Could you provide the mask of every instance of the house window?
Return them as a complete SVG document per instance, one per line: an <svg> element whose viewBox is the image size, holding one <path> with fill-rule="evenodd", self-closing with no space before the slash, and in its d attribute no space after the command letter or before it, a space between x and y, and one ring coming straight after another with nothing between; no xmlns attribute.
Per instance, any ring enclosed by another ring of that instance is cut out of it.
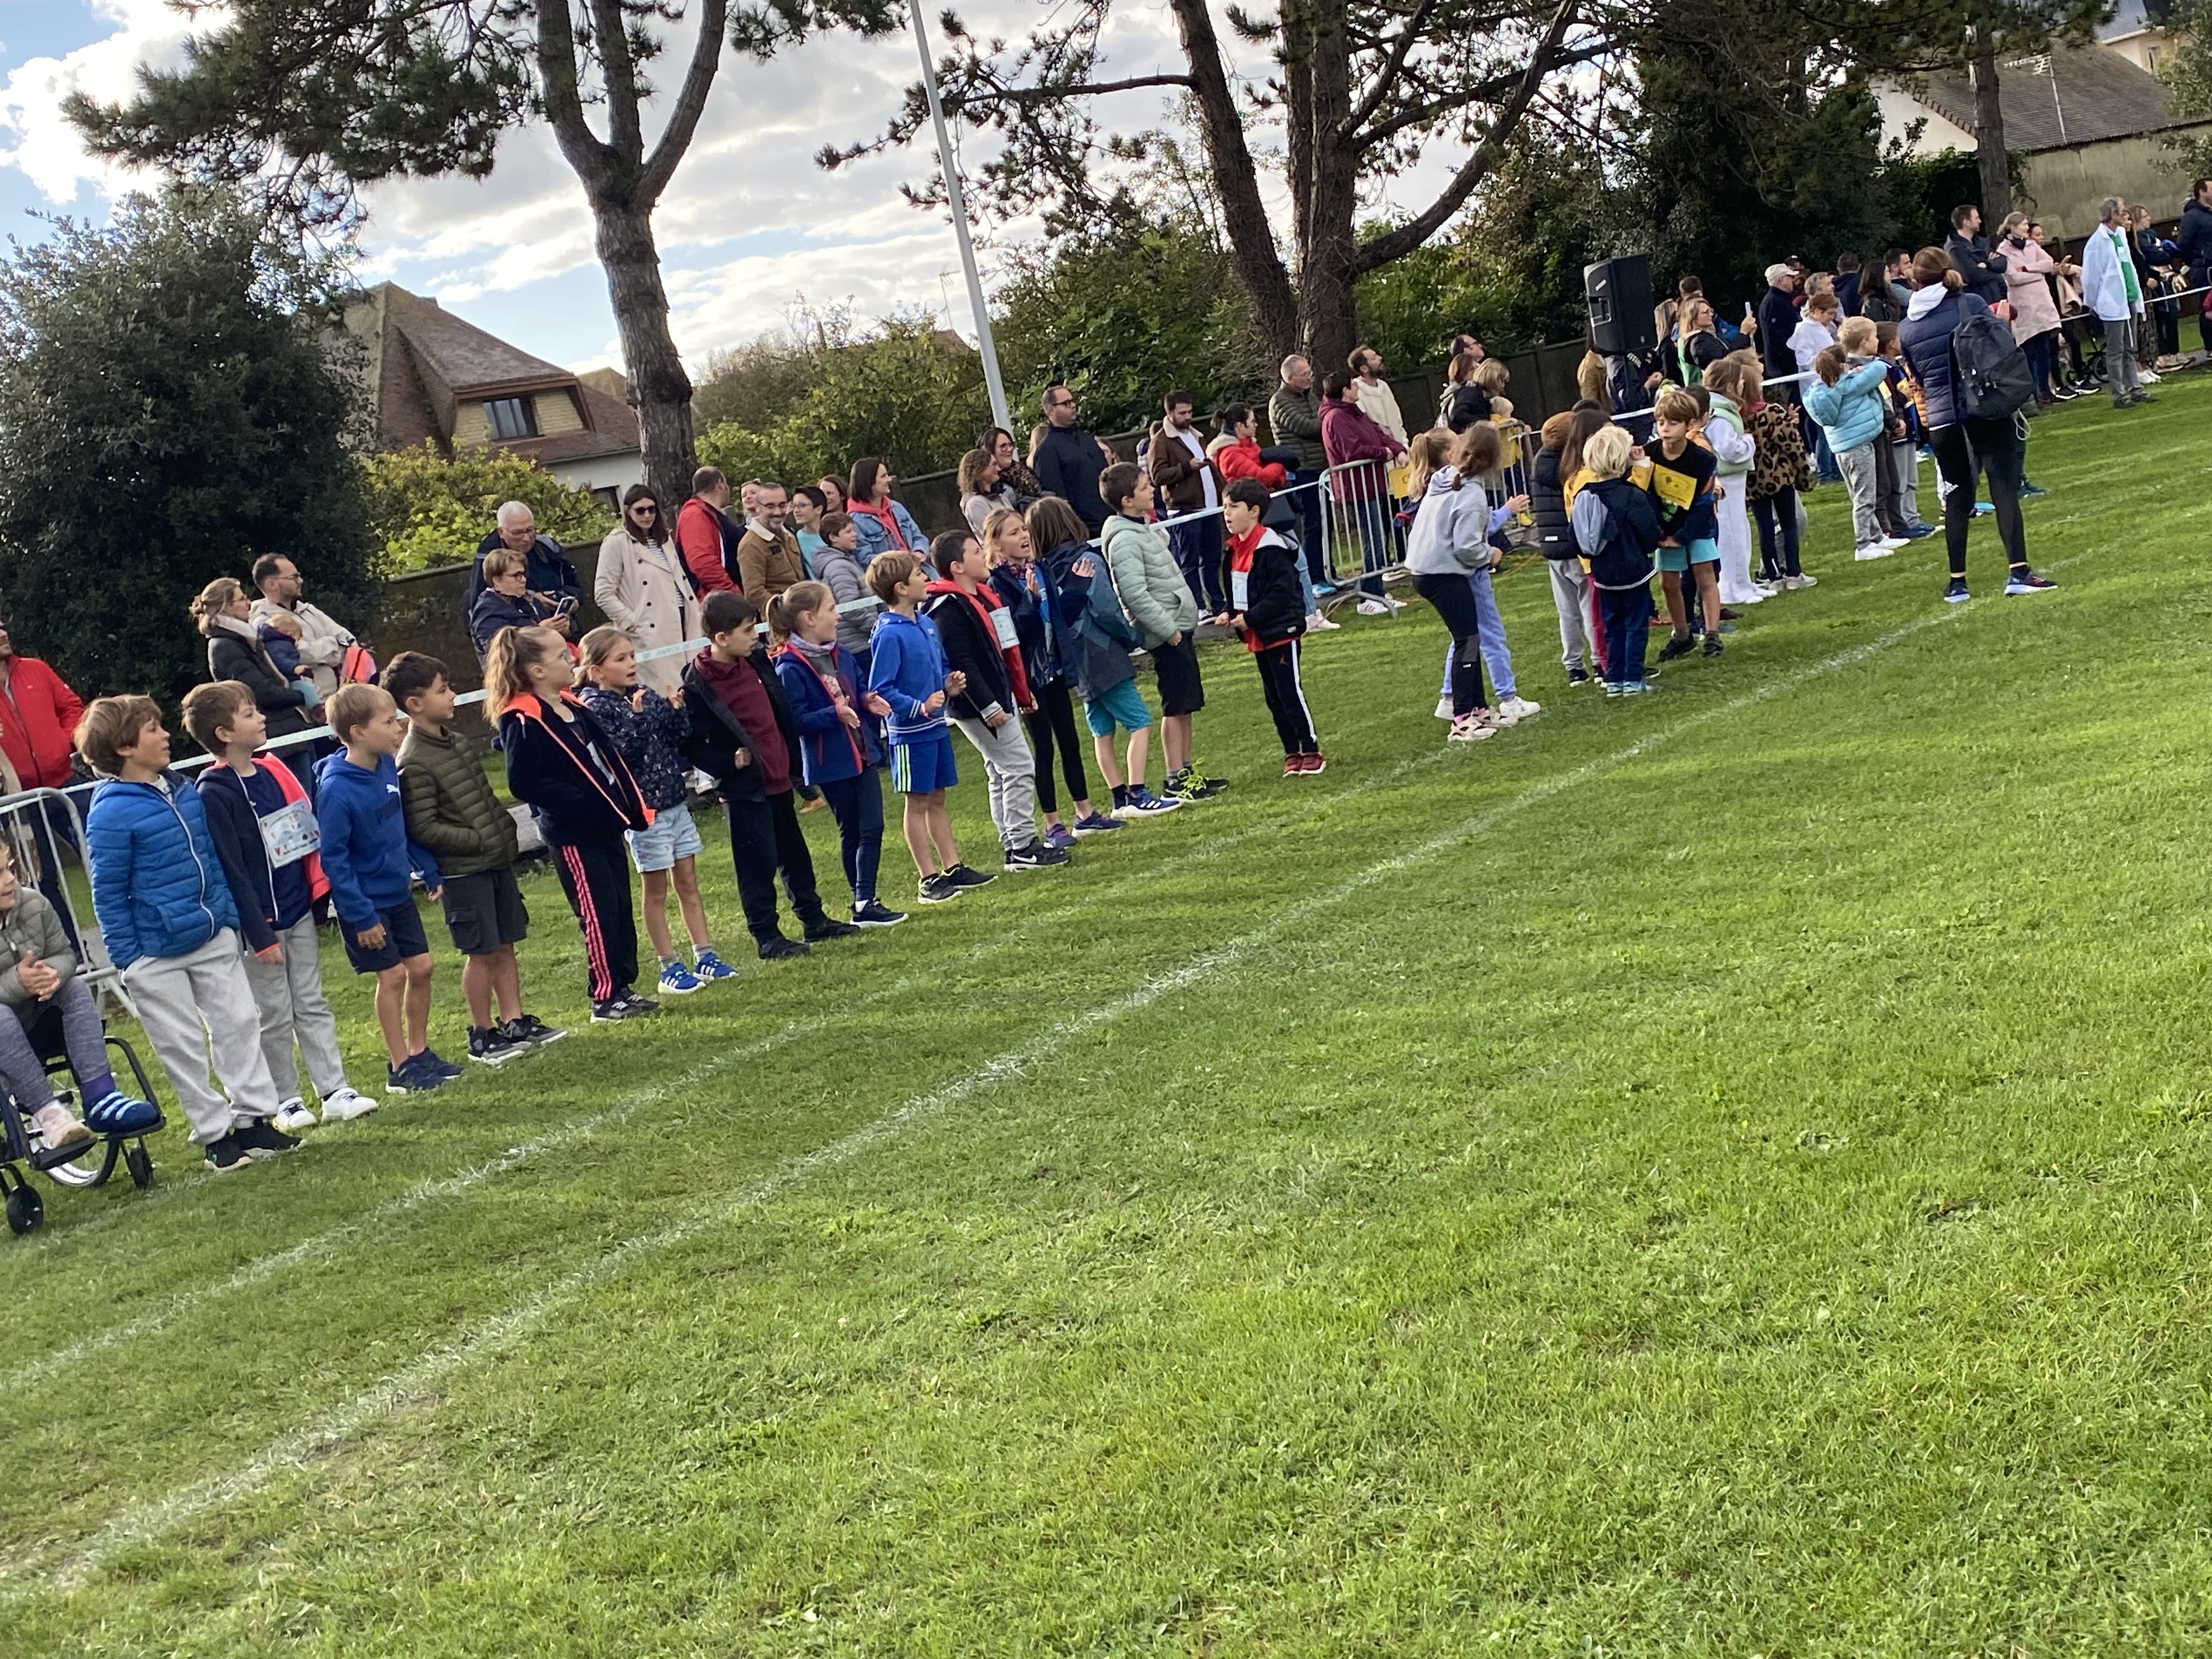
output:
<svg viewBox="0 0 2212 1659"><path fill-rule="evenodd" d="M532 399L514 398L489 401L485 404L486 421L495 440L507 441L538 436L538 427Z"/></svg>

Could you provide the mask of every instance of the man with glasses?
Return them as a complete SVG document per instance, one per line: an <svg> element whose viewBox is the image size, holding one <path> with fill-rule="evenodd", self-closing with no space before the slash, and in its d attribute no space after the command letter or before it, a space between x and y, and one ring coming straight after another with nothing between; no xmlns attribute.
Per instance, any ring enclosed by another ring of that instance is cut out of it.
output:
<svg viewBox="0 0 2212 1659"><path fill-rule="evenodd" d="M1061 497L1073 507L1094 538L1102 532L1108 514L1098 491L1098 479L1111 458L1102 441L1077 424L1078 400L1065 385L1054 384L1045 391L1041 403L1048 428L1032 460L1033 470L1046 493Z"/></svg>
<svg viewBox="0 0 2212 1659"><path fill-rule="evenodd" d="M320 698L326 701L337 690L348 647L358 642L353 634L303 597L304 581L295 562L282 555L265 555L255 562L251 575L261 596L252 607L251 620L258 626L282 613L298 623L300 631L294 646L301 666L312 678Z"/></svg>
<svg viewBox="0 0 2212 1659"><path fill-rule="evenodd" d="M788 500L783 485L771 482L756 483L753 505L737 548L741 590L764 610L768 600L805 579L805 567L795 535L784 525Z"/></svg>
<svg viewBox="0 0 2212 1659"><path fill-rule="evenodd" d="M574 565L553 538L537 532L532 509L521 501L509 501L496 509L495 531L477 546L465 608L471 611L486 585L483 574L483 556L500 546L526 555L526 591L540 596L554 611L547 624L567 637L573 633L572 613L582 599L580 579Z"/></svg>

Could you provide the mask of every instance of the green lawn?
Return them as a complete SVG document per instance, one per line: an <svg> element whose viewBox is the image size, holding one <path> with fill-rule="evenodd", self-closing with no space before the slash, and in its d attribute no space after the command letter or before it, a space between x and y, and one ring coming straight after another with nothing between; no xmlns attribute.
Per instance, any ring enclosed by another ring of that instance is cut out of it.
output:
<svg viewBox="0 0 2212 1659"><path fill-rule="evenodd" d="M2123 1654L2212 1650L2212 1429L2205 948L2206 381L2167 382L2155 410L2071 406L2038 422L2030 550L2060 589L2006 601L1991 532L1975 531L1973 605L1940 605L1941 540L1854 565L1838 489L1819 492L1807 560L1822 584L1749 612L1722 660L1670 665L1657 696L1626 703L1565 692L1541 570L1501 585L1536 720L1482 745L1447 747L1431 712L1443 635L1425 609L1321 639L1308 664L1329 772L1284 782L1249 665L1213 652L1200 751L1235 792L877 934L778 966L314 1139L296 1158L217 1182L168 1134L156 1192L52 1193L43 1235L0 1242L14 1291L0 1580L9 1652L33 1656L1389 1654ZM580 949L552 884L537 879L525 980L537 1012L580 1022ZM350 1055L371 1074L367 1002L331 951ZM458 974L443 957L434 1042L460 1048ZM735 945L735 896L710 834L710 911ZM975 787L956 797L968 845L985 847Z"/></svg>

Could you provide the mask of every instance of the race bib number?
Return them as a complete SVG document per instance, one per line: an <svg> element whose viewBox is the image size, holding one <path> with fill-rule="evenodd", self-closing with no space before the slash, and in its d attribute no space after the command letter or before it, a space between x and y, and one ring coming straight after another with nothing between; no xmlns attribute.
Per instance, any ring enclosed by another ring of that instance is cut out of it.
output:
<svg viewBox="0 0 2212 1659"><path fill-rule="evenodd" d="M1249 610L1249 572L1238 570L1231 572L1231 610L1240 613Z"/></svg>
<svg viewBox="0 0 2212 1659"><path fill-rule="evenodd" d="M1018 642L1017 630L1013 616L1008 608L1001 606L992 611L991 614L999 647L1003 651L1014 648Z"/></svg>
<svg viewBox="0 0 2212 1659"><path fill-rule="evenodd" d="M1662 466L1653 471L1653 488L1662 500L1676 509L1686 509L1694 499L1697 485L1696 480L1689 476Z"/></svg>
<svg viewBox="0 0 2212 1659"><path fill-rule="evenodd" d="M272 869L291 865L319 849L319 826L310 803L304 799L291 801L275 811L258 818L268 860Z"/></svg>

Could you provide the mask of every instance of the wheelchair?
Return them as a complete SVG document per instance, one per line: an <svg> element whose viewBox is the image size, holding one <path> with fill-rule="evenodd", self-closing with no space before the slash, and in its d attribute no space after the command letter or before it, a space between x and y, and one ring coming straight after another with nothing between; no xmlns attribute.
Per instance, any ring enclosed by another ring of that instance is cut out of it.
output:
<svg viewBox="0 0 2212 1659"><path fill-rule="evenodd" d="M138 1189L153 1185L155 1167L145 1138L165 1126L161 1116L147 1127L95 1136L93 1143L57 1152L45 1147L13 1097L0 1090L0 1192L3 1192L7 1225L12 1233L23 1236L43 1224L45 1205L23 1173L27 1167L65 1188L90 1188L108 1182L119 1160ZM59 1009L50 1007L25 1030L49 1079L70 1072ZM109 1054L121 1058L141 1099L160 1106L149 1074L133 1045L112 1032L103 1034ZM67 1088L56 1087L55 1100L72 1109L79 1103L73 1075ZM0 1008L0 1018L15 1018L14 1012Z"/></svg>

